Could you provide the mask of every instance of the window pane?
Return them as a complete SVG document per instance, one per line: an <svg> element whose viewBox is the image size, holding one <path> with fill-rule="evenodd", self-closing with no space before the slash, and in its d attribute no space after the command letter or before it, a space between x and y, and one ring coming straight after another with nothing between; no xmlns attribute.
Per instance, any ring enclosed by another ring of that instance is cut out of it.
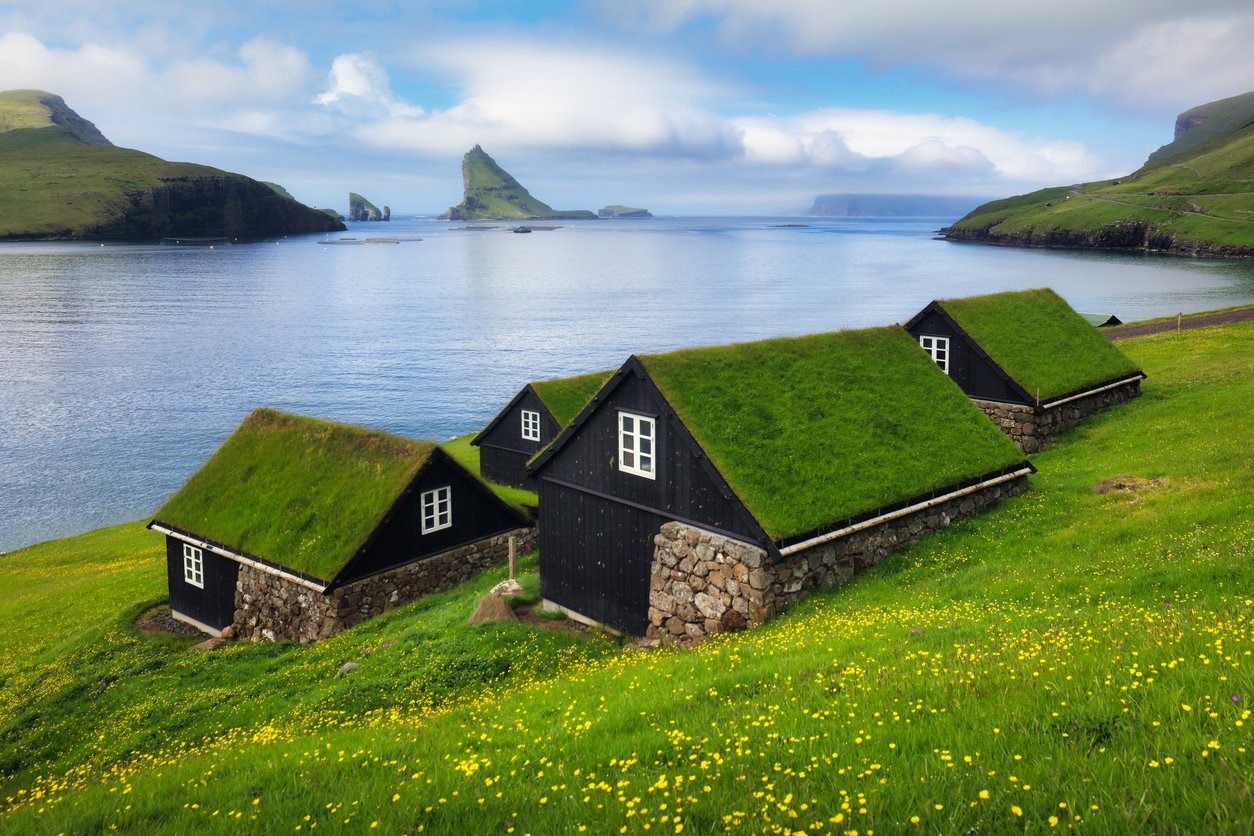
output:
<svg viewBox="0 0 1254 836"><path fill-rule="evenodd" d="M639 451L642 456L647 455L652 453L652 444L651 439L645 437L640 438Z"/></svg>
<svg viewBox="0 0 1254 836"><path fill-rule="evenodd" d="M634 420L631 416L625 415L621 416L623 430L629 433L634 431Z"/></svg>
<svg viewBox="0 0 1254 836"><path fill-rule="evenodd" d="M652 436L653 424L651 420L641 419L639 434L643 437L648 437Z"/></svg>

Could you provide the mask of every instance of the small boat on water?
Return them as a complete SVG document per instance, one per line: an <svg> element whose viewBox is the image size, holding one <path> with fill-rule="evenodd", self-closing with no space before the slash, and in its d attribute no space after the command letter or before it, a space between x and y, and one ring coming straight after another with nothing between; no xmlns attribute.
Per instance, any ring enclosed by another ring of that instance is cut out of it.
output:
<svg viewBox="0 0 1254 836"><path fill-rule="evenodd" d="M515 233L531 233L532 229L527 226L515 226L511 231Z"/></svg>

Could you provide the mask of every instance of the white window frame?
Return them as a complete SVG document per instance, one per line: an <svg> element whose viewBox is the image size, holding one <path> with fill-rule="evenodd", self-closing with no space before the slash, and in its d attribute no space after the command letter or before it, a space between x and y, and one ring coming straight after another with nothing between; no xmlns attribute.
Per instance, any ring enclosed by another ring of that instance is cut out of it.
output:
<svg viewBox="0 0 1254 836"><path fill-rule="evenodd" d="M423 535L450 528L452 523L451 484L425 491L420 495L421 517L421 531Z"/></svg>
<svg viewBox="0 0 1254 836"><path fill-rule="evenodd" d="M645 478L656 479L657 443L656 419L627 411L619 411L618 416L618 462L620 471ZM641 446L648 446L648 452L641 452ZM648 427L648 433L642 432L644 427ZM642 467L642 458L647 465Z"/></svg>
<svg viewBox="0 0 1254 836"><path fill-rule="evenodd" d="M521 411L521 436L523 440L536 441L540 441L540 412L525 409Z"/></svg>
<svg viewBox="0 0 1254 836"><path fill-rule="evenodd" d="M183 556L184 578L185 582L200 589L204 589L203 555L203 551L199 548L183 542L182 547Z"/></svg>
<svg viewBox="0 0 1254 836"><path fill-rule="evenodd" d="M949 374L950 342L950 338L945 336L931 335L919 335L919 344L925 350L947 375Z"/></svg>

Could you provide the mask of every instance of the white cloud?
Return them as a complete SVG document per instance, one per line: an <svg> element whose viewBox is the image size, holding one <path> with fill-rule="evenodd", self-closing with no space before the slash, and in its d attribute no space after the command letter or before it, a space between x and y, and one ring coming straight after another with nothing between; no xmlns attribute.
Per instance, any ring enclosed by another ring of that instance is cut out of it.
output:
<svg viewBox="0 0 1254 836"><path fill-rule="evenodd" d="M200 103L233 102L287 101L309 88L314 76L309 60L301 50L264 38L257 38L244 43L238 50L239 61L230 63L207 58L198 58L176 61L162 74L165 85L180 98Z"/></svg>
<svg viewBox="0 0 1254 836"><path fill-rule="evenodd" d="M381 115L405 117L421 116L424 112L423 108L406 104L395 97L392 92L388 73L373 57L360 53L339 55L333 61L328 80L328 88L314 99L315 104L333 107L342 112L356 116Z"/></svg>
<svg viewBox="0 0 1254 836"><path fill-rule="evenodd" d="M968 176L985 182L993 177L1020 183L1072 182L1103 174L1099 161L1077 142L1023 136L991 127L970 119L932 114L912 114L878 110L822 109L789 118L757 117L732 120L745 138L745 158L750 162L774 165L805 164L828 170L862 171L877 165L906 173L930 173L955 179Z"/></svg>
<svg viewBox="0 0 1254 836"><path fill-rule="evenodd" d="M1198 0L1184 5L1174 0L1054 0L1048 3L1007 3L1002 0L954 0L941 6L930 0L881 0L873 4L822 0L647 0L633 5L602 0L603 14L623 25L661 34L712 23L715 36L728 43L759 52L771 47L801 54L858 57L879 68L910 66L936 69L955 77L1016 86L1046 96L1078 92L1094 93L1126 106L1181 108L1248 90L1254 77L1254 7L1246 0Z"/></svg>

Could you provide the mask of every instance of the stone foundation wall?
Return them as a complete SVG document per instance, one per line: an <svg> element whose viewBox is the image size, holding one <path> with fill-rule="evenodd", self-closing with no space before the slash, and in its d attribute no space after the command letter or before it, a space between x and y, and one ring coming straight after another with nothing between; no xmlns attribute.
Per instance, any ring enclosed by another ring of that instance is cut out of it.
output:
<svg viewBox="0 0 1254 836"><path fill-rule="evenodd" d="M737 631L757 626L813 590L842 584L887 555L906 547L926 534L948 526L953 520L974 514L1007 497L1023 492L1028 487L1027 476L1022 476L793 554L777 563L766 551L752 544L676 522L664 523L655 539L655 552L651 571L647 637L668 644L690 645L714 633Z"/></svg>
<svg viewBox="0 0 1254 836"><path fill-rule="evenodd" d="M1027 455L1039 451L1049 439L1065 430L1078 424L1087 418L1114 405L1138 397L1140 393L1140 380L1138 379L1106 391L1092 394L1047 410L1038 414L1033 407L972 399Z"/></svg>
<svg viewBox="0 0 1254 836"><path fill-rule="evenodd" d="M327 594L312 590L289 579L241 565L236 590L235 634L254 641L292 639L304 643L328 637L390 609L429 594L456 586L484 569L507 562L509 536L516 536L519 555L536 548L536 531L533 527L520 529L450 550L338 588Z"/></svg>

